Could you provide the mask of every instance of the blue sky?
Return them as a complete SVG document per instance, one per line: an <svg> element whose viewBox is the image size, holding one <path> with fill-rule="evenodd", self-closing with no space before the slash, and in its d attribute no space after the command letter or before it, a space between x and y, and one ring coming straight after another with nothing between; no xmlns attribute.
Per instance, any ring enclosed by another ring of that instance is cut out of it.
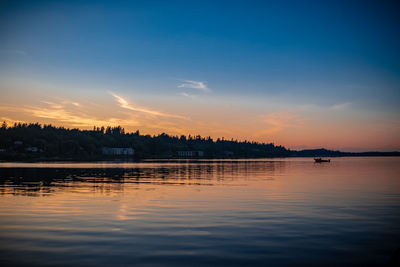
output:
<svg viewBox="0 0 400 267"><path fill-rule="evenodd" d="M317 112L329 120L333 116L332 123L340 123L340 118L346 117L361 120L391 121L390 132L398 131L400 90L400 34L399 5L394 1L120 1L3 1L0 5L0 73L2 94L8 103L24 105L25 101L18 102L16 94L24 93L39 101L43 94L48 97L93 98L110 97L110 91L164 111L184 112L186 105L212 110L218 105L233 107L236 112L257 110L260 114L282 111L296 113L304 106L313 107L309 112ZM348 107L347 114L330 114L338 107ZM299 146L308 144L300 140ZM182 97L188 98L182 104Z"/></svg>

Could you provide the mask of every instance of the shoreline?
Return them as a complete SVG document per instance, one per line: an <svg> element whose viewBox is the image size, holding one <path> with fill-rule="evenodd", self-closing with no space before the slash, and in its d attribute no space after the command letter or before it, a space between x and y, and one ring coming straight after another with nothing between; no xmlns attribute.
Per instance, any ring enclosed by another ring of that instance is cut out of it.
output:
<svg viewBox="0 0 400 267"><path fill-rule="evenodd" d="M120 163L170 163L193 162L219 162L217 161L226 162L237 162L249 160L250 161L274 160L279 159L302 158L308 158L321 157L319 156L300 156L295 155L283 157L281 156L271 157L244 157L230 158L214 157L216 158L209 157L187 158L151 158L153 157L137 159L133 158L97 158L93 159L87 158L35 158L27 160L20 160L16 159L8 160L0 160L0 164L5 163L77 163L113 163L111 164ZM364 152L362 153L353 153L346 155L330 155L323 155L322 158L340 158L363 157L377 157L381 158L394 157L400 157L400 152Z"/></svg>

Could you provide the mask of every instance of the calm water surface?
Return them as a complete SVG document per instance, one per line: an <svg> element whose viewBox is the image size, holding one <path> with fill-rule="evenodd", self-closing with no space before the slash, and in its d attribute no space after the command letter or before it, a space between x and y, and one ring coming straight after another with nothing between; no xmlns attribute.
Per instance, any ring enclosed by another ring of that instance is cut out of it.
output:
<svg viewBox="0 0 400 267"><path fill-rule="evenodd" d="M307 265L337 265L382 266L400 246L400 158L334 158L331 163L314 164L311 159L293 159L140 163L42 163L0 163L0 265L50 265L110 266L115 265L178 265L185 266L208 265L225 266L242 265L256 266Z"/></svg>

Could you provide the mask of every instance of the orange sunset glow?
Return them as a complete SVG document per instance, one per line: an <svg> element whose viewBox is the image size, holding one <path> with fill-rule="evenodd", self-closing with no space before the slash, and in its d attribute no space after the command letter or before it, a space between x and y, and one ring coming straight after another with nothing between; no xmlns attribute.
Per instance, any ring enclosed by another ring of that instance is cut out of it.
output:
<svg viewBox="0 0 400 267"><path fill-rule="evenodd" d="M104 126L121 126L128 132L139 131L144 134L188 135L272 143L294 149L323 148L346 151L400 151L400 89L397 20L389 16L369 18L371 8L357 20L351 17L335 20L319 16L325 12L307 14L291 11L281 18L264 16L253 5L248 13L242 13L234 8L230 13L211 12L209 21L193 20L189 17L179 17L182 13L171 4L164 13L162 8L155 13L138 3L127 9L116 7L116 13L98 4L86 5L40 3L23 5L5 5L0 20L0 120L12 125L16 122L48 124L70 128L87 129ZM281 13L280 7L271 4L270 9ZM344 15L338 11L338 18Z"/></svg>
<svg viewBox="0 0 400 267"><path fill-rule="evenodd" d="M341 1L279 0L193 0L189 1L175 0L89 0L0 0L0 266L104 267L135 266L175 267L310 266L400 266L400 1L390 0Z"/></svg>
<svg viewBox="0 0 400 267"><path fill-rule="evenodd" d="M139 100L113 91L101 91L92 97L88 96L93 92L85 92L84 97L75 96L65 97L58 97L49 95L43 96L30 91L27 99L22 98L15 103L17 98L16 93L11 92L3 98L3 104L0 109L2 115L0 119L11 125L16 122L36 122L71 128L91 129L95 126L122 126L128 131L133 132L137 130L144 134L156 135L163 132L173 135L195 135L210 136L215 139L219 138L271 142L296 149L325 147L331 149L358 150L396 150L400 145L400 133L399 120L395 118L380 118L369 111L362 112L353 108L351 104L327 107L313 105L292 107L282 104L283 108L269 107L267 99L264 107L260 102L251 107L251 99L244 99L240 103L233 97L218 101L219 96L208 95L187 100L180 96L168 96L164 98L157 95L143 97ZM277 106L273 102L270 106Z"/></svg>

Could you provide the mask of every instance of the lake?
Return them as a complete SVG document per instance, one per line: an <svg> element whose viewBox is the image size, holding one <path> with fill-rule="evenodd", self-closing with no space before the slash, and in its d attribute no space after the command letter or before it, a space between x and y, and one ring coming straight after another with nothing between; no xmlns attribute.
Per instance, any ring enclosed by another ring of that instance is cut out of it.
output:
<svg viewBox="0 0 400 267"><path fill-rule="evenodd" d="M330 266L383 266L400 246L400 158L388 157L332 158L331 163L314 163L312 158L233 160L167 161L137 163L0 163L0 266L114 266L118 265L173 266L235 266L239 265L258 266L280 266L285 265Z"/></svg>

